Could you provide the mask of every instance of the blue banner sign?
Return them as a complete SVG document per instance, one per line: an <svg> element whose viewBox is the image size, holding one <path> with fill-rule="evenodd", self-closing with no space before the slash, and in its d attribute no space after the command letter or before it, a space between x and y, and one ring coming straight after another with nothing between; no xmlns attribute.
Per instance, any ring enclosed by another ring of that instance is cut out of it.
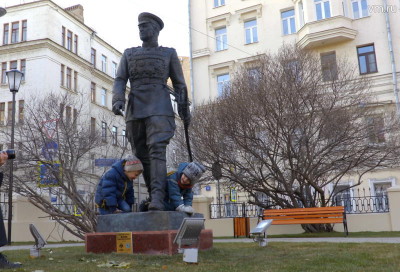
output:
<svg viewBox="0 0 400 272"><path fill-rule="evenodd" d="M52 162L46 163L38 162L39 178L38 186L41 187L48 187L59 186L61 175L61 167L59 162Z"/></svg>
<svg viewBox="0 0 400 272"><path fill-rule="evenodd" d="M120 159L104 158L100 158L102 159L95 159L95 166L102 167L112 166L115 162L119 161Z"/></svg>

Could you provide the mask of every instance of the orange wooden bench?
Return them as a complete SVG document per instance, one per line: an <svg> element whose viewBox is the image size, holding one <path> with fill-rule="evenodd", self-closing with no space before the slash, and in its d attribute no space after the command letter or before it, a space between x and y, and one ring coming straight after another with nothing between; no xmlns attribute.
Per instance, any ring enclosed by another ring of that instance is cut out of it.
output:
<svg viewBox="0 0 400 272"><path fill-rule="evenodd" d="M314 224L337 223L343 223L344 229L345 234L348 235L348 231L347 224L346 214L344 206L337 206L333 207L324 207L302 208L280 209L264 209L261 218L263 220L269 219L273 219L272 225L279 225L302 224Z"/></svg>

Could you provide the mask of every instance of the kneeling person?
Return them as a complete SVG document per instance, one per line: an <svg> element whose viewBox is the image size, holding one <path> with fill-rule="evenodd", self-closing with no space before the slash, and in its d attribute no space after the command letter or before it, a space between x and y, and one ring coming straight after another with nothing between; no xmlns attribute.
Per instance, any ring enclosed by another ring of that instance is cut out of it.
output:
<svg viewBox="0 0 400 272"><path fill-rule="evenodd" d="M98 206L101 215L112 214L118 209L124 212L131 212L134 201L134 197L133 180L137 178L143 171L143 166L140 160L136 157L130 154L128 157L113 164L111 169L106 172L101 178L97 187L95 198L95 202Z"/></svg>
<svg viewBox="0 0 400 272"><path fill-rule="evenodd" d="M189 214L193 214L194 210L192 206L193 194L192 187L198 182L202 175L205 171L205 167L199 163L195 162L189 163L182 163L178 166L178 170L167 176L167 188L165 201L165 207L167 211L176 211L185 212Z"/></svg>

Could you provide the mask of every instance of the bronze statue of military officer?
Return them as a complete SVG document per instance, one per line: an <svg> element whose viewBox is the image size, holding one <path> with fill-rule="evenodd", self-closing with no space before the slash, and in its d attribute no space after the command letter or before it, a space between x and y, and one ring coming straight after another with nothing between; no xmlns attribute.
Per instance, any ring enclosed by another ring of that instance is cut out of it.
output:
<svg viewBox="0 0 400 272"><path fill-rule="evenodd" d="M138 15L140 38L143 42L141 47L134 47L125 50L119 64L113 88L113 111L116 115L121 114L121 110L125 109L125 98L126 84L129 78L131 88L126 109L126 124L127 136L137 157L141 160L144 168L143 174L150 198L149 210L164 210L165 185L166 167L166 148L174 134L175 128L174 112L166 79L171 78L178 102L178 111L181 118L188 123L190 118L187 90L180 62L175 49L158 46L158 35L164 24L160 18L153 14L145 12Z"/></svg>

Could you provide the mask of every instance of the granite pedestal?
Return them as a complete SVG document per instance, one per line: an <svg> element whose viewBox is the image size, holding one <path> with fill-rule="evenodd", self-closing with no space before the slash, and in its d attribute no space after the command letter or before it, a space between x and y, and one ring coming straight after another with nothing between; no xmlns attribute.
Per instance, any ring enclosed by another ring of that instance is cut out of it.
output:
<svg viewBox="0 0 400 272"><path fill-rule="evenodd" d="M164 254L170 255L178 253L178 246L173 242L179 228L184 218L189 216L185 213L181 212L161 211L148 211L150 212L124 213L98 216L98 222L96 232L86 234L85 240L86 252L99 253L106 253L117 252L117 234L121 232L131 233L132 237L132 253L153 254L151 255ZM201 250L211 249L213 244L213 237L212 230L202 230L200 236L198 247ZM197 213L190 216L196 218L203 218L203 215Z"/></svg>

